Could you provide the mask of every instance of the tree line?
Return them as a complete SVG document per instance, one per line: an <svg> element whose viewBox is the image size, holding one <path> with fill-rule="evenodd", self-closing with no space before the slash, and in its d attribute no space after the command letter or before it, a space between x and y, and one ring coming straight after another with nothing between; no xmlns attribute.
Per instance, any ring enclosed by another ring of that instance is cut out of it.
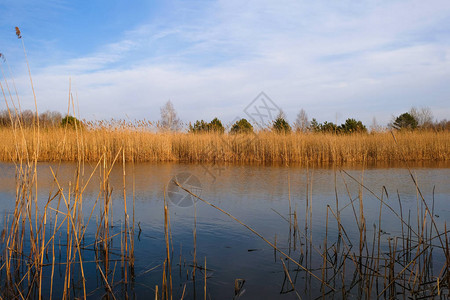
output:
<svg viewBox="0 0 450 300"><path fill-rule="evenodd" d="M340 125L327 121L320 123L314 118L310 121L305 110L301 109L298 114L295 121L292 125L288 122L285 114L281 111L272 123L261 131L270 131L282 134L287 134L293 132L304 132L345 134L360 133L368 133L368 128L361 121L353 118L348 118ZM435 130L437 131L450 130L450 121L446 120L437 121L433 120L433 116L430 108L424 108L418 109L413 107L409 111L397 116L393 116L391 121L386 128L376 125L376 119L370 127L370 131L380 131L384 129L405 130ZM188 126L188 132L193 133L224 133L226 130L221 121L216 117L209 122L202 120L198 120ZM173 131L174 128L180 128L181 120L179 119L171 101L168 101L161 109L161 129L167 131ZM244 133L253 133L254 129L250 122L244 118L234 122L229 129L229 134Z"/></svg>
<svg viewBox="0 0 450 300"><path fill-rule="evenodd" d="M21 112L17 112L10 110L0 110L0 127L10 127L14 126L27 128L39 125L40 128L51 128L63 126L67 126L74 127L76 124L83 127L83 123L76 118L72 116L68 115L63 116L60 112L56 111L46 111L37 115L36 113L30 110L25 110Z"/></svg>
<svg viewBox="0 0 450 300"><path fill-rule="evenodd" d="M305 110L301 109L297 115L295 122L289 123L284 113L280 112L273 122L263 129L259 129L259 131L270 131L281 134L288 134L294 132L311 133L328 133L341 134L366 133L369 131L366 125L359 120L352 118L348 118L340 125L327 121L320 123L314 118L310 121ZM30 127L38 124L37 119L41 128L48 128L64 126L75 127L75 125L89 127L89 122L81 121L74 117L69 115L63 116L60 112L54 111L45 111L37 116L32 110L25 110L17 114L13 111L9 110L0 110L0 127L11 127L13 123L15 126ZM380 131L388 129L399 130L432 130L439 131L450 130L450 121L445 119L440 121L434 120L430 108L422 108L418 109L413 107L409 111L393 117L387 128L376 125L376 121L369 127L370 131ZM209 122L202 120L198 120L193 123L189 123L187 127L188 132L193 134L204 133L217 133L221 134L227 132L231 134L250 133L255 132L255 128L248 120L244 118L237 120L226 129L220 120L216 117ZM156 123L156 127L159 131L168 132L177 132L182 130L184 126L177 114L175 109L170 100L160 109L161 117L160 121Z"/></svg>

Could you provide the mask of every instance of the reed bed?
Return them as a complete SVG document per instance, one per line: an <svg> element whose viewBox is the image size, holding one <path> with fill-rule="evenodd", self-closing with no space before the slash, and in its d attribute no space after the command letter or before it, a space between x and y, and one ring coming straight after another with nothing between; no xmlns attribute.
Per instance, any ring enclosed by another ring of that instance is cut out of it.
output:
<svg viewBox="0 0 450 300"><path fill-rule="evenodd" d="M114 227L112 220L112 189L109 183L109 175L119 154L114 162L108 161L105 156L96 166L93 172L86 177L82 176L82 163L74 171L74 179L68 184L58 181L57 170L50 169L53 175L53 188L49 191L47 200L40 199L36 184L38 176L34 163L25 162L16 166L16 197L14 210L5 216L0 245L0 298L5 299L19 298L24 299L59 299L86 298L92 296L116 299L115 295L120 291L125 295L129 294L130 282L134 281L134 216L130 223L125 200L123 209L125 223ZM98 195L93 205L86 210L83 198L84 189L94 176L100 178ZM95 278L98 284L95 290L89 290L87 281ZM92 236L92 231L95 235L86 239L87 235Z"/></svg>
<svg viewBox="0 0 450 300"><path fill-rule="evenodd" d="M104 155L111 160L120 149L125 149L125 161L146 162L171 161L176 162L240 162L254 162L267 163L271 162L294 163L332 163L355 162L392 162L404 160L411 161L447 161L450 157L450 131L437 132L427 131L405 132L395 132L396 144L390 132L367 134L338 135L332 134L293 134L283 135L267 132L248 135L216 134L156 133L145 130L121 129L92 129L80 128L76 130L64 128L49 128L40 130L39 150L32 138L34 133L33 129L23 129L23 137L19 136L10 128L0 128L0 161L17 161L17 147L27 140L27 148L29 157L38 150L39 161L76 161L80 159L91 162L96 162ZM78 139L81 133L84 140Z"/></svg>
<svg viewBox="0 0 450 300"><path fill-rule="evenodd" d="M114 299L118 286L124 295L128 295L130 284L134 279L134 208L132 223L127 212L126 190L125 151L119 148L114 156L100 155L91 174L84 174L84 160L80 150L73 171L73 179L68 182L61 182L58 176L59 167L49 169L53 177L46 201L42 197L42 192L38 191L38 161L40 161L42 131L38 124L32 128L15 127L10 130L15 145L12 151L16 153L11 158L15 165L15 206L13 211L6 213L0 243L0 298L10 299L14 298L29 299L55 298L59 299L86 298L93 295ZM113 167L121 161L123 165L123 202L124 224L114 230L112 207L112 188L110 184L109 177ZM84 190L94 176L99 182L98 194L92 206L87 209L84 200ZM76 131L76 148L81 149L83 142L82 132L79 127ZM99 283L95 290L88 290L87 275L91 280L94 275ZM93 230L95 237L86 238ZM120 263L120 271L116 271L117 263ZM66 133L61 138L65 141Z"/></svg>

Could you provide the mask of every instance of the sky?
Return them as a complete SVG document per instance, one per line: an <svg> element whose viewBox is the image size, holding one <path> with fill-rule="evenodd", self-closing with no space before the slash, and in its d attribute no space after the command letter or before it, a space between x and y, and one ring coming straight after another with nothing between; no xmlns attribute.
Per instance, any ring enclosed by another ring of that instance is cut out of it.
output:
<svg viewBox="0 0 450 300"><path fill-rule="evenodd" d="M374 117L379 125L385 125L395 116L407 111L412 107L429 107L436 119L450 118L450 0L333 1L249 0L187 1L104 1L50 0L46 1L0 0L0 52L4 55L2 83L16 84L23 109L35 107L26 61L27 57L30 67L39 111L52 110L67 111L69 90L77 103L80 117L87 119L108 119L113 118L159 120L161 107L170 99L182 121L192 122L198 119L210 120L217 116L225 123L246 115L244 110L263 91L285 114L290 122L294 122L299 109L304 109L310 118L316 118L319 122L330 121L340 124L351 116L370 126ZM20 41L15 34L14 26L19 26L23 37ZM0 109L6 108L2 98Z"/></svg>

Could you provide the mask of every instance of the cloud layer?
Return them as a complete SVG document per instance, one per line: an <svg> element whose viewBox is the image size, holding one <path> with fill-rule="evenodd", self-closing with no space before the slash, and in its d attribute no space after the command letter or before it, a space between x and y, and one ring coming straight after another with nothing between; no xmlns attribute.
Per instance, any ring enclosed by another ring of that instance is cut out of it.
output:
<svg viewBox="0 0 450 300"><path fill-rule="evenodd" d="M292 122L297 112L303 107L311 118L342 122L348 117L356 117L369 124L374 116L381 123L387 123L392 115L406 111L412 106L430 106L438 119L450 116L450 3L446 1L367 1L357 4L353 1L242 1L176 2L159 9L162 14L152 13L148 18L132 27L113 33L91 51L57 48L47 52L45 59L30 54L31 65L37 66L33 73L40 109L66 110L70 77L72 82L72 91L77 94L81 113L85 118L100 118L121 117L159 119L159 107L171 99L183 120L210 119L217 116L227 122L243 114L243 109L262 91L269 95L286 113ZM24 106L32 106L29 84L23 65L15 63L14 70ZM8 41L7 49L16 61L23 59L17 49L17 41ZM26 37L27 45L34 41ZM62 42L47 41L52 45Z"/></svg>

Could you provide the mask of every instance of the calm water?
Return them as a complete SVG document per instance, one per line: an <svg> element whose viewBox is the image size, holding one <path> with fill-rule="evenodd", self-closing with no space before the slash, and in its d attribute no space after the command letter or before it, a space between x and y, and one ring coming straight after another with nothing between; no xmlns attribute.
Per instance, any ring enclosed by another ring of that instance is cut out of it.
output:
<svg viewBox="0 0 450 300"><path fill-rule="evenodd" d="M298 246L293 250L289 232L289 197L292 213L296 211L299 229L305 230L306 197L312 200L312 210L311 228L313 244L322 246L325 235L327 204L336 212L337 198L343 225L349 236L358 235L354 214L349 199L357 199L362 186L340 170L332 167L294 167L249 165L209 166L165 163L161 164L140 164L127 167L127 190L128 212L132 215L132 198L133 184L135 189L136 257L136 277L132 294L138 298L153 298L155 285L161 286L162 276L162 264L165 258L164 215L164 190L169 204L173 250L173 288L175 299L179 298L186 283L186 298L203 298L203 271L198 269L195 292L192 279L194 212L196 208L197 264L203 267L206 256L207 268L207 291L213 299L233 299L235 278L245 279L243 299L297 299L295 293L281 293L290 289L278 253L275 257L273 249L261 239L228 216L200 201L193 205L192 199L175 186L169 184L174 176L178 175L178 180L206 200L221 208L254 229L271 242L277 239L277 246L288 253L291 244L291 256L297 259L300 255L301 243L305 242L304 237L297 237ZM409 214L412 225L417 221L418 192L407 169L401 165L389 166L385 165L363 166L354 165L341 168L365 185L362 192L368 236L373 236L373 224L378 225L380 202L371 192L380 197L385 186L388 197L384 196L386 203L399 212L400 197L404 216ZM444 223L450 221L450 163L411 165L411 170L417 181L421 192L432 208L440 231ZM0 167L0 193L1 213L4 218L14 209L15 189L14 164L2 163ZM122 167L118 166L111 172L111 184L113 191L114 230L119 230L124 221L123 210L123 180ZM41 163L38 169L38 192L41 206L47 201L50 190L55 190L50 168L58 169L56 164ZM304 272L291 271L291 275L300 294L308 297L320 296L320 284L312 278L307 285ZM382 212L381 227L387 237L401 234L400 221L384 206ZM92 298L103 296L104 290L97 288L103 284L93 264L86 264L87 288ZM83 209L87 218L89 209L97 199L99 188L98 176L94 175L84 192ZM65 191L69 191L69 182L73 180L75 164L62 164L59 169L58 177ZM337 234L337 227L330 217L328 232L330 240ZM88 227L87 240L94 238L96 225L93 219ZM85 182L93 166L86 165L85 170ZM437 252L434 258L438 261L444 258ZM54 295L61 291L63 287L55 287ZM116 296L121 297L120 288L116 287ZM359 200L355 200L355 209L359 209ZM93 254L85 253L87 262ZM64 261L64 254L57 258ZM138 234L138 222L142 231ZM64 275L60 266L58 273ZM289 268L293 270L295 266L291 264Z"/></svg>

